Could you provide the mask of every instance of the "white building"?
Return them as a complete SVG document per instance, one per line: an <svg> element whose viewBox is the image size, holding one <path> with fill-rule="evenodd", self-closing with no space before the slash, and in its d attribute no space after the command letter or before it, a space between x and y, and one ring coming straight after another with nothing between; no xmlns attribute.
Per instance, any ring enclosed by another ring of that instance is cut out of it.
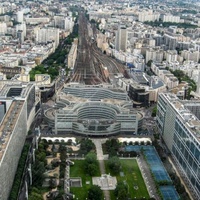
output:
<svg viewBox="0 0 200 200"><path fill-rule="evenodd" d="M138 21L142 22L149 21L156 21L157 20L158 22L160 15L159 13L153 13L153 11L151 10L147 11L143 11L139 13L138 17Z"/></svg>
<svg viewBox="0 0 200 200"><path fill-rule="evenodd" d="M181 56L185 59L189 61L191 61L198 62L199 60L199 51L197 51L193 49L188 49L190 50L184 50L181 52Z"/></svg>
<svg viewBox="0 0 200 200"><path fill-rule="evenodd" d="M53 41L55 42L55 46L56 48L59 44L59 29L55 28L44 28L37 30L36 35L36 42L39 43L45 43L49 41Z"/></svg>
<svg viewBox="0 0 200 200"><path fill-rule="evenodd" d="M163 22L171 22L180 23L180 16L166 15L165 14L162 18Z"/></svg>
<svg viewBox="0 0 200 200"><path fill-rule="evenodd" d="M176 62L177 60L177 51L175 50L168 50L166 53L166 61L171 62Z"/></svg>
<svg viewBox="0 0 200 200"><path fill-rule="evenodd" d="M16 20L18 23L23 23L23 11L18 11L17 13Z"/></svg>
<svg viewBox="0 0 200 200"><path fill-rule="evenodd" d="M23 36L26 37L26 23L22 22L24 23L18 24L16 26L16 34L18 31L22 31L23 32Z"/></svg>
<svg viewBox="0 0 200 200"><path fill-rule="evenodd" d="M1 22L0 25L0 35L5 35L7 32L7 24L5 22Z"/></svg>
<svg viewBox="0 0 200 200"><path fill-rule="evenodd" d="M127 47L127 31L126 27L122 26L119 26L118 29L117 33L116 31L115 45L115 49L119 51L122 50L122 51L126 51Z"/></svg>
<svg viewBox="0 0 200 200"><path fill-rule="evenodd" d="M72 32L74 24L73 19L73 18L61 16L54 16L54 25L57 29L58 28L70 31L71 32Z"/></svg>
<svg viewBox="0 0 200 200"><path fill-rule="evenodd" d="M154 61L158 62L162 62L163 60L164 54L163 50L150 48L146 50L146 63L151 60Z"/></svg>
<svg viewBox="0 0 200 200"><path fill-rule="evenodd" d="M0 14L4 14L6 9L5 8L5 7L0 6Z"/></svg>
<svg viewBox="0 0 200 200"><path fill-rule="evenodd" d="M163 81L164 81L165 85L170 89L178 86L179 82L178 80L170 71L166 70L165 69L163 65L155 64L157 63L152 62L151 66L151 70Z"/></svg>
<svg viewBox="0 0 200 200"><path fill-rule="evenodd" d="M25 18L26 23L29 24L34 24L45 23L49 23L50 19L46 17L41 17L39 18Z"/></svg>

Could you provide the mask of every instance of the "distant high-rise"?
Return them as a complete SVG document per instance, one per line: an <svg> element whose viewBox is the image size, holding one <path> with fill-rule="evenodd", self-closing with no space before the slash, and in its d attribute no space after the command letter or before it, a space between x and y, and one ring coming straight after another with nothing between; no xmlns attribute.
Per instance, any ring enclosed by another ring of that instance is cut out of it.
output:
<svg viewBox="0 0 200 200"><path fill-rule="evenodd" d="M17 14L16 21L19 23L23 23L23 11L18 11Z"/></svg>
<svg viewBox="0 0 200 200"><path fill-rule="evenodd" d="M127 31L126 27L120 25L118 28L118 31L116 32L115 45L115 49L119 51L121 50L122 51L126 51L127 47Z"/></svg>

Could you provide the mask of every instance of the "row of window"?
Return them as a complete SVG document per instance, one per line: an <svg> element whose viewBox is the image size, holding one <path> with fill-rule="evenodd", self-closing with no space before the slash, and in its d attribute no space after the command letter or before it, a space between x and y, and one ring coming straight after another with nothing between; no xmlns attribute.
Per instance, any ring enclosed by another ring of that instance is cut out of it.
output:
<svg viewBox="0 0 200 200"><path fill-rule="evenodd" d="M173 153L177 159L179 163L180 164L187 175L187 176L191 183L198 195L199 193L200 195L200 169L198 166L197 173L194 173L194 171L191 167L191 163L188 161L187 161L185 157L182 153L182 149L178 148L179 147L175 145L177 144L174 144L172 150Z"/></svg>

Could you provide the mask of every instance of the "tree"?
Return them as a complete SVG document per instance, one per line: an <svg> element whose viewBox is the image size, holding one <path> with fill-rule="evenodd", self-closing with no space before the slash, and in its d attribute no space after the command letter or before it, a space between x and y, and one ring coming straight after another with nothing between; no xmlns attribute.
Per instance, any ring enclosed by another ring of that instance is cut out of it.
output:
<svg viewBox="0 0 200 200"><path fill-rule="evenodd" d="M119 158L116 156L109 158L108 162L108 166L112 172L116 174L120 172L121 166L121 164Z"/></svg>
<svg viewBox="0 0 200 200"><path fill-rule="evenodd" d="M90 176L94 176L97 172L98 163L97 158L95 153L88 153L85 158L85 168L86 174L87 172Z"/></svg>
<svg viewBox="0 0 200 200"><path fill-rule="evenodd" d="M147 62L147 66L150 67L151 67L151 63L154 61L150 60Z"/></svg>
<svg viewBox="0 0 200 200"><path fill-rule="evenodd" d="M123 184L125 183L121 181L119 182L118 183L115 190L114 191L115 196L120 200L124 200L128 198L128 188L126 184Z"/></svg>
<svg viewBox="0 0 200 200"><path fill-rule="evenodd" d="M49 181L49 186L51 189L56 188L57 184L57 182L56 178L51 178Z"/></svg>
<svg viewBox="0 0 200 200"><path fill-rule="evenodd" d="M85 155L91 151L95 149L95 146L93 142L91 141L93 140L87 139L82 139L80 143L80 150L81 154L85 154Z"/></svg>
<svg viewBox="0 0 200 200"><path fill-rule="evenodd" d="M135 141L135 145L139 145L139 142L137 141Z"/></svg>
<svg viewBox="0 0 200 200"><path fill-rule="evenodd" d="M106 141L105 145L106 151L107 154L108 152L110 158L111 157L118 155L117 154L117 152L120 146L120 144L118 140L113 138L111 139Z"/></svg>
<svg viewBox="0 0 200 200"><path fill-rule="evenodd" d="M92 185L90 189L88 191L88 200L101 200L103 196L103 193L100 187L96 185Z"/></svg>
<svg viewBox="0 0 200 200"><path fill-rule="evenodd" d="M90 23L95 23L95 21L96 20L92 19L91 18Z"/></svg>
<svg viewBox="0 0 200 200"><path fill-rule="evenodd" d="M28 199L31 200L43 200L43 199L42 195L34 192L33 192L29 195Z"/></svg>
<svg viewBox="0 0 200 200"><path fill-rule="evenodd" d="M85 158L85 162L90 164L95 163L97 163L97 158L96 154L91 152L92 153L88 153Z"/></svg>
<svg viewBox="0 0 200 200"><path fill-rule="evenodd" d="M29 199L32 200L37 200L35 199L39 200L43 200L43 198L41 194L41 191L38 189L34 187L31 189L30 195L29 193Z"/></svg>
<svg viewBox="0 0 200 200"><path fill-rule="evenodd" d="M44 174L45 170L44 163L39 161L36 161L34 165L33 166L32 172L33 182L33 186L39 187L43 185L42 184L44 179Z"/></svg>
<svg viewBox="0 0 200 200"><path fill-rule="evenodd" d="M156 117L157 110L157 106L155 106L152 111L152 112L151 116L154 117Z"/></svg>
<svg viewBox="0 0 200 200"><path fill-rule="evenodd" d="M97 165L93 163L92 164L88 164L87 169L87 171L90 176L94 176L98 171Z"/></svg>

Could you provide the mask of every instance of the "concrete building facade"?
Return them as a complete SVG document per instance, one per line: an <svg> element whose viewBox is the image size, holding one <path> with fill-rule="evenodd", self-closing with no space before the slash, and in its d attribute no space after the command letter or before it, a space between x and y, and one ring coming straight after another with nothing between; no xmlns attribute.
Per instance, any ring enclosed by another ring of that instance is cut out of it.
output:
<svg viewBox="0 0 200 200"><path fill-rule="evenodd" d="M180 100L175 95L168 93L161 93L159 96L157 109L157 125L163 139L168 149L184 174L187 180L187 184L189 188L193 191L195 199L200 199L200 138L200 122L198 118L188 110Z"/></svg>
<svg viewBox="0 0 200 200"><path fill-rule="evenodd" d="M2 89L0 93L0 99L1 103L5 102L6 110L5 108L5 113L1 121L0 132L0 192L0 197L2 200L6 200L9 198L9 194L11 190L17 168L22 149L25 141L26 136L31 124L34 119L36 111L35 108L35 86L29 83L26 87L22 87L22 85L17 85L13 86L5 85Z"/></svg>
<svg viewBox="0 0 200 200"><path fill-rule="evenodd" d="M120 50L125 52L127 48L127 31L126 27L122 26L119 26L118 29L117 33L116 31L115 45L115 49L118 51L120 51Z"/></svg>
<svg viewBox="0 0 200 200"><path fill-rule="evenodd" d="M119 89L118 90L105 87L105 85L93 86L82 86L78 84L70 84L65 86L61 93L57 97L56 105L60 110L50 109L45 112L45 118L48 124L54 128L56 134L62 134L69 133L87 136L99 137L100 136L108 136L120 134L137 134L138 129L141 128L142 123L143 115L133 110L132 103L126 93Z"/></svg>

